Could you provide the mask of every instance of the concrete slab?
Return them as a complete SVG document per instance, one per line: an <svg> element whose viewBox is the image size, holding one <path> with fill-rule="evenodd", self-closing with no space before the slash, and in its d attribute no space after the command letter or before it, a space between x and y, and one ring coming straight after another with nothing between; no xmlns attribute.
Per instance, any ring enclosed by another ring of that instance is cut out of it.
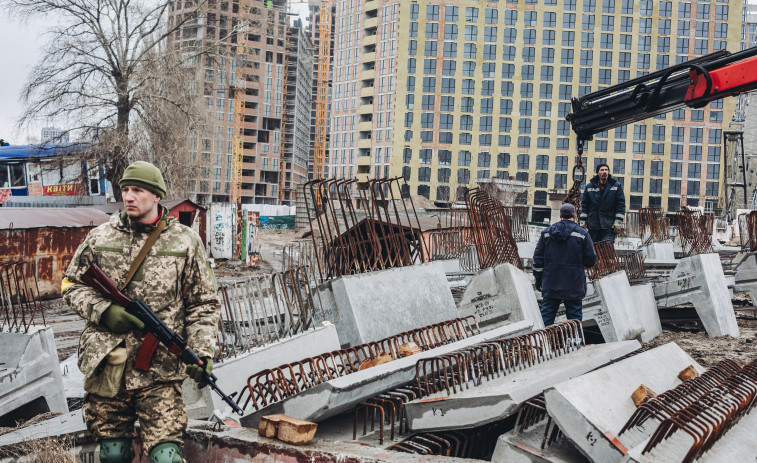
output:
<svg viewBox="0 0 757 463"><path fill-rule="evenodd" d="M615 241L614 246L617 250L635 250L639 248L642 244L642 240L640 238L628 237L616 237Z"/></svg>
<svg viewBox="0 0 757 463"><path fill-rule="evenodd" d="M27 419L44 412L66 413L68 410L52 327L32 326L28 333L0 333L0 426L14 426L16 419L22 418Z"/></svg>
<svg viewBox="0 0 757 463"><path fill-rule="evenodd" d="M643 285L631 286L624 271L619 271L591 282L587 286L587 294L583 301L583 320L585 325L591 325L593 321L599 328L605 342L612 342L639 338L645 343L659 336L662 330L657 312L653 291L649 285ZM557 317L557 321L565 319L563 308Z"/></svg>
<svg viewBox="0 0 757 463"><path fill-rule="evenodd" d="M0 447L36 439L59 436L68 434L85 432L87 430L84 417L84 408L68 412L44 421L0 435Z"/></svg>
<svg viewBox="0 0 757 463"><path fill-rule="evenodd" d="M451 430L475 427L504 419L516 412L521 404L552 386L566 380L593 370L640 348L640 343L636 340L587 346L532 366L508 374L455 394L437 393L419 400L409 402L405 406L408 429L414 432Z"/></svg>
<svg viewBox="0 0 757 463"><path fill-rule="evenodd" d="M322 383L284 400L242 417L241 422L244 426L256 428L261 416L280 413L293 417L313 421L323 420L349 410L362 401L394 388L407 384L415 379L415 368L418 360L441 355L475 344L495 339L523 334L532 331L532 323L528 321L521 321L485 332L468 338L407 357L399 359Z"/></svg>
<svg viewBox="0 0 757 463"><path fill-rule="evenodd" d="M518 253L522 261L529 268L532 266L535 249L537 242L528 241L526 242L516 242Z"/></svg>
<svg viewBox="0 0 757 463"><path fill-rule="evenodd" d="M688 303L693 304L709 336L716 337L729 335L735 337L739 337L739 330L736 320L727 283L718 254L710 253L687 257L680 260L676 268L671 272L667 281L662 281L654 283L654 292L658 308L662 309Z"/></svg>
<svg viewBox="0 0 757 463"><path fill-rule="evenodd" d="M739 291L748 292L753 305L757 305L757 254L753 252L741 252L734 257L733 262L735 269L734 291Z"/></svg>
<svg viewBox="0 0 757 463"><path fill-rule="evenodd" d="M353 346L382 339L397 333L459 317L442 263L430 262L422 264L342 277L333 280L319 287L326 320L336 325L342 347ZM315 321L323 321L318 313Z"/></svg>
<svg viewBox="0 0 757 463"><path fill-rule="evenodd" d="M564 436L542 450L541 447L546 429L547 421L546 419L522 432L513 432L504 434L499 437L491 459L495 463L582 463L588 461Z"/></svg>
<svg viewBox="0 0 757 463"><path fill-rule="evenodd" d="M755 456L754 436L757 431L757 413L753 408L752 412L744 415L714 443L712 447L694 461L700 463L745 462L754 460ZM623 462L645 463L652 461L682 461L686 453L693 442L693 438L679 430L678 432L646 454L642 455L641 453L649 439L649 437L637 446L630 449L623 459ZM650 432L654 431L654 426Z"/></svg>
<svg viewBox="0 0 757 463"><path fill-rule="evenodd" d="M334 351L340 349L339 341L335 326L327 322L313 330L298 334L273 344L269 344L236 357L214 365L214 372L218 378L217 384L227 395L243 390L247 384L247 378L252 374L266 369L293 362L312 356L316 350L320 353ZM187 408L187 412L190 419L210 419L215 409L228 414L233 414L231 408L221 399L219 395L211 391L209 387L198 389L196 383L190 379L186 379L183 384L183 395Z"/></svg>
<svg viewBox="0 0 757 463"><path fill-rule="evenodd" d="M78 367L78 354L74 354L60 363L60 369L63 380L65 397L68 399L80 399L84 397L85 392L83 388L84 375Z"/></svg>
<svg viewBox="0 0 757 463"><path fill-rule="evenodd" d="M496 326L517 321L526 320L532 321L536 330L544 327L533 286L528 274L508 263L507 263L480 270L470 280L460 301L457 306L460 312L460 317L475 315L480 327Z"/></svg>
<svg viewBox="0 0 757 463"><path fill-rule="evenodd" d="M675 259L673 243L672 242L663 242L651 243L641 246L641 249L646 259L657 260L673 260Z"/></svg>
<svg viewBox="0 0 757 463"><path fill-rule="evenodd" d="M597 463L620 462L624 452L612 442L636 408L630 396L642 383L658 394L668 390L681 383L677 373L692 364L701 374L705 370L678 346L672 342L575 378L571 379L546 390L545 397L547 411L567 437L591 461Z"/></svg>

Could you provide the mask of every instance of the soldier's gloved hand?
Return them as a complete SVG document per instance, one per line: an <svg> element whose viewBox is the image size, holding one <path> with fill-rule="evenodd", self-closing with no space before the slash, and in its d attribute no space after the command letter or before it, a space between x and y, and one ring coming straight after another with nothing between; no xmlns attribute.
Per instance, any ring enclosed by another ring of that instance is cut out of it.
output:
<svg viewBox="0 0 757 463"><path fill-rule="evenodd" d="M587 229L586 221L580 221L579 225L583 228L586 229Z"/></svg>
<svg viewBox="0 0 757 463"><path fill-rule="evenodd" d="M612 230L614 234L618 235L622 233L623 228L621 223L617 222L615 222L612 226Z"/></svg>
<svg viewBox="0 0 757 463"><path fill-rule="evenodd" d="M213 362L211 358L207 357L203 357L202 360L204 364L203 366L195 365L188 365L185 369L185 373L196 382L200 384L205 377L204 373L207 373L207 377L211 375L213 366ZM205 383L200 385L201 388L205 386Z"/></svg>
<svg viewBox="0 0 757 463"><path fill-rule="evenodd" d="M102 315L100 320L101 324L105 325L112 333L121 334L133 329L144 329L144 323L136 317L125 310L125 308L117 304L111 304Z"/></svg>

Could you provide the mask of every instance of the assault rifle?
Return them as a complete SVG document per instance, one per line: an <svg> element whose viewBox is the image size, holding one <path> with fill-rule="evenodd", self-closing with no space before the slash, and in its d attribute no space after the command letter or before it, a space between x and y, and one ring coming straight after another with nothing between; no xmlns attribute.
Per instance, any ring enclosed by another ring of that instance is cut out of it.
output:
<svg viewBox="0 0 757 463"><path fill-rule="evenodd" d="M166 346L170 352L178 356L184 364L203 366L204 362L187 344L183 338L168 327L143 301L131 299L120 291L115 282L106 275L97 265L93 264L80 278L89 286L97 290L112 301L124 307L126 311L141 320L145 326L146 336L137 358L139 362L144 350L149 353L147 357L147 365L159 341ZM243 415L242 409L228 396L219 388L216 382L218 378L213 374L208 375L206 371L203 380L199 383L199 387L210 386L238 415Z"/></svg>

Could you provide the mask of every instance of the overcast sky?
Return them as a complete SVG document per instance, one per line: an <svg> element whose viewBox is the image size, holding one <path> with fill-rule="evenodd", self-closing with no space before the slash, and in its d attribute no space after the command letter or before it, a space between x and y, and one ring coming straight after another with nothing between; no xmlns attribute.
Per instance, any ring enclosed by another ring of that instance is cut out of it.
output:
<svg viewBox="0 0 757 463"><path fill-rule="evenodd" d="M0 13L0 20L3 24L0 28L0 67L2 71L0 75L0 137L13 144L25 144L28 134L39 138L39 127L27 134L25 130L20 134L14 130L15 121L22 111L19 99L19 95L27 76L34 64L38 61L44 40L40 35L44 28L40 23L22 24L15 20L9 20L5 13Z"/></svg>
<svg viewBox="0 0 757 463"><path fill-rule="evenodd" d="M16 131L15 124L22 111L19 95L29 73L41 57L41 49L45 42L44 31L52 21L23 24L14 19L10 20L5 12L0 11L0 81L0 138L4 139L13 145L26 144L31 139L36 142L40 137L42 124ZM292 6L292 11L300 14L299 18L306 24L308 8L306 4L296 4Z"/></svg>

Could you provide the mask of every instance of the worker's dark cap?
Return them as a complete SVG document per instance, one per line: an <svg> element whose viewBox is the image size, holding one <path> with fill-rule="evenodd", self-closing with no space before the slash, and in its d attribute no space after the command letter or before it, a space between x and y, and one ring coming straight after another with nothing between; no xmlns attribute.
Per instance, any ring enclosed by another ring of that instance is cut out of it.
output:
<svg viewBox="0 0 757 463"><path fill-rule="evenodd" d="M607 167L609 171L609 165L605 163L601 163L596 166L595 173L598 173L601 167Z"/></svg>

